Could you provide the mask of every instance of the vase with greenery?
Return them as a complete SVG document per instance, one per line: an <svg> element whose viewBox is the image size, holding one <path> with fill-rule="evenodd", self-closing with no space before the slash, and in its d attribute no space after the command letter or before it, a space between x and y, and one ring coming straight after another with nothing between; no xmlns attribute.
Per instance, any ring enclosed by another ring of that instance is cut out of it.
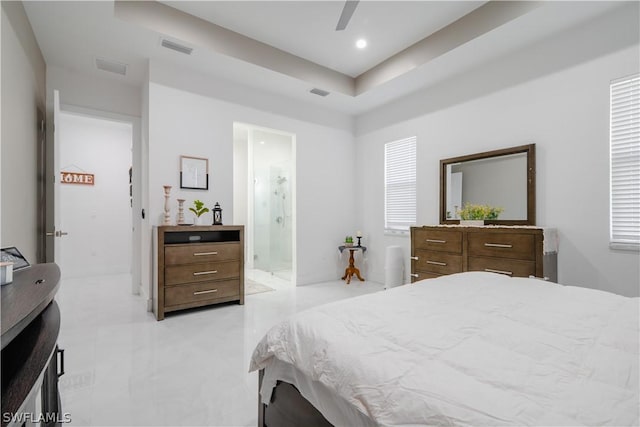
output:
<svg viewBox="0 0 640 427"><path fill-rule="evenodd" d="M193 207L189 207L189 210L194 213L195 217L194 220L194 224L200 224L200 216L210 211L207 207L205 207L203 202L199 200L194 200L194 205Z"/></svg>
<svg viewBox="0 0 640 427"><path fill-rule="evenodd" d="M353 245L353 237L351 236L346 236L345 238L345 242L344 246L347 247L352 247Z"/></svg>
<svg viewBox="0 0 640 427"><path fill-rule="evenodd" d="M474 204L467 202L462 209L456 212L461 220L461 225L465 221L477 221L479 226L481 221L483 225L485 220L493 220L497 219L504 209L500 207L495 207L488 205Z"/></svg>

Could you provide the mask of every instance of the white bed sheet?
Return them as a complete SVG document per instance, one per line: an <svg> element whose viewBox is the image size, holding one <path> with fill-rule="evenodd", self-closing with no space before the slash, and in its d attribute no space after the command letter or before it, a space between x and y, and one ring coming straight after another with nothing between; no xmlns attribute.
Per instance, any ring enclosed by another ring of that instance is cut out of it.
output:
<svg viewBox="0 0 640 427"><path fill-rule="evenodd" d="M339 426L358 426L369 420L384 426L441 425L638 425L640 412L639 369L640 300L584 288L564 286L535 279L515 278L488 273L472 272L442 277L317 307L298 314L271 329L259 343L252 357L250 369L270 368L282 372L288 364L295 367L296 375L305 377L302 395L321 411L330 422ZM263 387L263 399L268 402L275 377L271 373ZM352 406L358 416L339 407L345 404ZM325 391L312 392L314 383ZM326 400L326 390L335 396Z"/></svg>

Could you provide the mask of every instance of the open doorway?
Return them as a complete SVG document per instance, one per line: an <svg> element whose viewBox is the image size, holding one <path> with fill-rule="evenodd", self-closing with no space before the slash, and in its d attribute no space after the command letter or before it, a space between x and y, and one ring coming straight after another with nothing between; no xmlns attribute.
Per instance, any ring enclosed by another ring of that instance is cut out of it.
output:
<svg viewBox="0 0 640 427"><path fill-rule="evenodd" d="M295 134L242 123L234 123L234 223L246 224L246 277L251 280L276 287L295 286Z"/></svg>
<svg viewBox="0 0 640 427"><path fill-rule="evenodd" d="M133 124L125 121L112 120L90 114L61 110L59 118L59 164L61 175L59 187L59 219L55 219L60 229L59 252L55 255L64 278L121 274L130 275L133 255L132 222L133 195L132 188L132 166Z"/></svg>

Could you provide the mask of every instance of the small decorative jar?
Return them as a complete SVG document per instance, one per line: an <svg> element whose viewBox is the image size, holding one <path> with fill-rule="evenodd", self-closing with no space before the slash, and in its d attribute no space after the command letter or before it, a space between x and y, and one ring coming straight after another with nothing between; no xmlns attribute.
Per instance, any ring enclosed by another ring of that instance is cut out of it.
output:
<svg viewBox="0 0 640 427"><path fill-rule="evenodd" d="M0 262L0 285L6 285L12 283L13 279L13 268L14 262Z"/></svg>

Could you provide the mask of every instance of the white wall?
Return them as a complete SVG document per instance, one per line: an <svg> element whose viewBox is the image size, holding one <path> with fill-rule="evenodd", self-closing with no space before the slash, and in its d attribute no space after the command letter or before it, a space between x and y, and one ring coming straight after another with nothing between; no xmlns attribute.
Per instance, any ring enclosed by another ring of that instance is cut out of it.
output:
<svg viewBox="0 0 640 427"><path fill-rule="evenodd" d="M177 82L181 89L234 104L238 104L261 111L268 112L279 116L352 132L354 127L354 120L352 116L313 104L308 103L273 92L266 86L264 90L247 86L221 78L213 78L208 74L186 69L172 63L154 59L150 61L152 72L152 81L169 86L175 86Z"/></svg>
<svg viewBox="0 0 640 427"><path fill-rule="evenodd" d="M249 172L248 157L248 151L249 129L245 124L238 123L234 123L233 133L234 143L233 176L234 191L233 210L233 223L238 224L247 224L248 218L248 176ZM245 251L248 247L249 236L245 234ZM250 259L245 259L247 266L251 266Z"/></svg>
<svg viewBox="0 0 640 427"><path fill-rule="evenodd" d="M140 215L141 237L141 267L140 276L141 294L146 298L148 311L152 311L152 295L151 291L153 272L153 237L151 233L151 222L149 214L149 83L147 77L147 82L143 83L141 100L142 108L141 125L142 131L140 152L141 151L141 201L140 205L136 211ZM142 212L144 212L144 218L142 218Z"/></svg>
<svg viewBox="0 0 640 427"><path fill-rule="evenodd" d="M439 159L535 142L537 151L537 225L557 227L560 235L559 281L564 284L584 286L634 296L639 295L640 261L638 253L611 250L608 246L609 172L609 83L612 79L639 72L637 5L630 10L636 14L629 17L629 10L619 11L591 24L590 31L583 28L532 47L502 61L451 80L429 92L423 92L389 106L389 110L378 110L358 118L357 157L362 173L358 178L360 217L363 229L371 233L369 246L373 280L384 279L384 247L400 243L408 254L409 238L387 237L383 235L383 143L417 135L418 224L437 224L439 203ZM538 75L532 76L528 56L539 62L548 61ZM416 97L422 97L428 106L419 116L415 116ZM573 62L567 64L566 57L555 57L558 49L564 49ZM589 60L585 58L585 44L594 43ZM390 124L389 117L415 117ZM629 47L629 33L635 31L635 44ZM493 82L501 80L508 84L493 88ZM440 96L450 90L451 97ZM608 53L600 52L607 45Z"/></svg>
<svg viewBox="0 0 640 427"><path fill-rule="evenodd" d="M143 112L144 103L149 98L144 96L144 87L133 86L114 79L81 74L55 66L49 66L46 73L47 85L47 112L49 124L53 122L53 90L59 90L61 104L76 111L86 110L93 114L120 120L128 120L134 123L133 134L134 145L133 150L134 179L133 186L134 190L133 227L138 238L134 240L134 267L132 273L133 292L137 293L147 291L151 269L151 245L146 222L141 216L142 209L147 209L146 187L147 183L146 158L142 156L145 151L142 146L146 143L145 124L140 122ZM48 126L47 141L53 141L52 127Z"/></svg>
<svg viewBox="0 0 640 427"><path fill-rule="evenodd" d="M94 174L94 185L60 184L61 220L61 229L70 234L61 238L60 267L65 277L74 277L109 274L130 273L132 250L132 209L129 196L129 168L132 164L132 124L105 120L73 114L63 113L60 118L60 165L62 171L75 172L85 172Z"/></svg>
<svg viewBox="0 0 640 427"><path fill-rule="evenodd" d="M2 2L1 25L1 110L2 114L1 143L0 155L1 161L1 246L17 246L31 263L37 262L37 168L37 124L36 116L38 106L44 111L45 83L45 63L21 3L17 2Z"/></svg>
<svg viewBox="0 0 640 427"><path fill-rule="evenodd" d="M61 104L80 106L86 108L136 117L141 117L142 103L141 88L111 79L92 76L75 72L55 66L47 66L47 90L50 95L57 89L60 93L60 100Z"/></svg>
<svg viewBox="0 0 640 427"><path fill-rule="evenodd" d="M186 72L174 74L152 63L149 88L149 159L150 217L152 225L160 224L163 208L162 185L172 185L172 208L176 209L176 197L181 196L190 202L198 197L209 205L218 200L224 209L223 220L227 225L233 217L233 122L251 123L259 126L287 131L296 135L297 223L297 284L305 284L335 279L335 260L337 256L337 247L342 240L346 230L354 230L355 208L355 188L352 169L355 163L353 138L350 131L310 123L193 93L180 88L190 84L195 78ZM178 159L181 154L207 157L210 161L210 191L179 190ZM208 93L208 88L202 88L201 92Z"/></svg>

